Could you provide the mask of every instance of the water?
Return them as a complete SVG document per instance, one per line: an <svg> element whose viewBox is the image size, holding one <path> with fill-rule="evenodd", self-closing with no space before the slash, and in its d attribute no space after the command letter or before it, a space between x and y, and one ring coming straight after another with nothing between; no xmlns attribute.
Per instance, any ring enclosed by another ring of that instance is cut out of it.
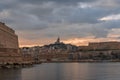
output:
<svg viewBox="0 0 120 80"><path fill-rule="evenodd" d="M30 68L16 69L0 69L0 80L120 80L120 63L42 63L44 64L36 65L35 66Z"/></svg>

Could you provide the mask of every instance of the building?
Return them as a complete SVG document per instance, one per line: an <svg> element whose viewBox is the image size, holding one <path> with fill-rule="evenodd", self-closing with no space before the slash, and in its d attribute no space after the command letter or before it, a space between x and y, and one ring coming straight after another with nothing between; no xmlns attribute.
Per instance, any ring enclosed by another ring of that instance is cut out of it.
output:
<svg viewBox="0 0 120 80"><path fill-rule="evenodd" d="M78 48L76 48L78 47L70 44L66 44L60 41L60 40L59 36L56 41L52 44L46 45L40 48L39 51L38 60L42 60L53 61L65 61L69 59L70 52L71 53L76 52ZM75 55L77 54L73 54L73 56Z"/></svg>
<svg viewBox="0 0 120 80"><path fill-rule="evenodd" d="M120 59L120 53L119 55L120 51L120 42L110 41L112 42L103 42L91 43L90 42L88 46L79 46L79 52L81 52L81 59L89 59L102 60L107 59L105 60L112 59L110 60L115 59Z"/></svg>
<svg viewBox="0 0 120 80"><path fill-rule="evenodd" d="M110 42L103 42L93 43L89 43L89 47L93 48L94 49L98 49L101 50L99 49L104 50L116 50L120 49L120 42L112 41Z"/></svg>
<svg viewBox="0 0 120 80"><path fill-rule="evenodd" d="M35 52L34 47L24 47L19 49L23 59L24 63L34 63L34 58Z"/></svg>
<svg viewBox="0 0 120 80"><path fill-rule="evenodd" d="M18 49L19 45L18 47L18 36L16 35L14 30L5 25L5 23L1 23L0 21L0 47L3 48L11 48Z"/></svg>
<svg viewBox="0 0 120 80"><path fill-rule="evenodd" d="M42 46L40 47L41 46L28 47L24 47L20 49L21 52L24 57L25 55L27 59L27 56L28 56L29 59L31 57L29 56L28 55L31 55L32 56L35 63L38 63L42 61L44 62L45 61L64 61L69 59L70 52L71 53L73 53L77 51L77 47L73 45L69 44L63 44L65 43L61 42L59 36L56 41L54 43L47 45ZM71 55L74 56L75 59L76 54L77 53Z"/></svg>
<svg viewBox="0 0 120 80"><path fill-rule="evenodd" d="M21 63L22 62L21 53L20 55L18 48L19 48L18 44L19 46L18 41L18 36L16 35L14 30L5 25L5 23L0 22L0 64L9 64L7 63L11 64L16 63Z"/></svg>
<svg viewBox="0 0 120 80"><path fill-rule="evenodd" d="M110 41L112 42L99 42L93 43L89 43L88 46L79 46L79 49L82 50L120 50L120 42Z"/></svg>

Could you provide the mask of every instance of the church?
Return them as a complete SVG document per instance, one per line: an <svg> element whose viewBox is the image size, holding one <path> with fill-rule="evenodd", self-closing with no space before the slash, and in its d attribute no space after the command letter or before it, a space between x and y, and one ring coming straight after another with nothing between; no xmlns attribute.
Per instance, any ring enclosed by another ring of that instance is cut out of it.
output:
<svg viewBox="0 0 120 80"><path fill-rule="evenodd" d="M52 44L47 45L43 46L50 49L58 49L70 51L76 51L77 50L77 46L69 44L66 44L60 41L60 37L58 37L56 41Z"/></svg>

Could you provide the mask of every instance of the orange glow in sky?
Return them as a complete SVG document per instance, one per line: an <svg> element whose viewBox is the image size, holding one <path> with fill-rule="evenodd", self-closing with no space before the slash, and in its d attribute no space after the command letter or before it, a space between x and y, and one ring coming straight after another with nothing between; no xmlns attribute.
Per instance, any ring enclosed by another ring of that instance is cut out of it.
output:
<svg viewBox="0 0 120 80"><path fill-rule="evenodd" d="M82 38L73 38L65 40L61 40L61 42L63 42L67 44L71 44L79 46L87 46L89 42L101 42L114 41L120 41L119 39L113 38L117 36L118 35L108 35L108 38L96 38L93 36L86 37ZM50 44L55 42L56 40L57 39L53 40L55 39L51 40L30 40L22 39L18 42L20 43L20 47L24 47L25 46L29 47L34 46L42 46L46 44Z"/></svg>

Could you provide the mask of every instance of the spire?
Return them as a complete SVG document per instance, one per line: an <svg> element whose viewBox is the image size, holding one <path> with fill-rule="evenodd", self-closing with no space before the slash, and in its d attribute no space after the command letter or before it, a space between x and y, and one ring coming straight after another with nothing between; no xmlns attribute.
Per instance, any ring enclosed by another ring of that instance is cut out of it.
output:
<svg viewBox="0 0 120 80"><path fill-rule="evenodd" d="M58 36L57 42L60 43L60 38Z"/></svg>
<svg viewBox="0 0 120 80"><path fill-rule="evenodd" d="M60 43L60 38L58 37L56 42L54 43Z"/></svg>

